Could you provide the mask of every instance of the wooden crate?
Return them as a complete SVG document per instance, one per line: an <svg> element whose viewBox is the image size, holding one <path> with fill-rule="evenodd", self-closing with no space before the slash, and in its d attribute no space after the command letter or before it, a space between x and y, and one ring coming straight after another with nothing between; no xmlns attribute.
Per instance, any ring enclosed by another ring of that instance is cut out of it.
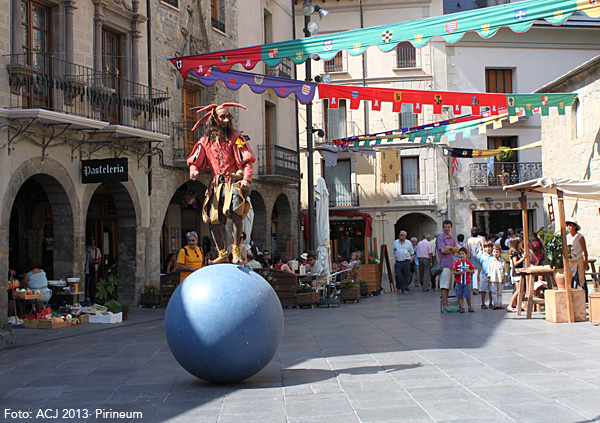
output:
<svg viewBox="0 0 600 423"><path fill-rule="evenodd" d="M569 316L567 308L567 290L557 290L547 289L545 292L545 308L546 320L557 323L569 322ZM581 289L571 289L573 301L575 322L587 321L586 311L585 292Z"/></svg>
<svg viewBox="0 0 600 423"><path fill-rule="evenodd" d="M600 292L589 292L589 321L595 323L600 323Z"/></svg>
<svg viewBox="0 0 600 423"><path fill-rule="evenodd" d="M54 322L51 320L38 320L38 328L41 329L49 329L53 330L54 329L65 328L67 327L67 323L64 319L62 322Z"/></svg>
<svg viewBox="0 0 600 423"><path fill-rule="evenodd" d="M381 291L381 264L365 264L360 266L360 279L363 280L369 284L369 289L371 293Z"/></svg>
<svg viewBox="0 0 600 423"><path fill-rule="evenodd" d="M316 292L307 292L305 293L296 293L296 300L297 306L310 306L315 305L319 302L318 293Z"/></svg>

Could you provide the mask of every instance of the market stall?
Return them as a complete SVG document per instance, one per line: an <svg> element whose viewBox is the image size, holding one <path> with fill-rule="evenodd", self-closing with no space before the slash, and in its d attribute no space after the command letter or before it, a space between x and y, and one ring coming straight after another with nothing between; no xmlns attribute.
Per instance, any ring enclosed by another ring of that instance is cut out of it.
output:
<svg viewBox="0 0 600 423"><path fill-rule="evenodd" d="M557 197L558 205L558 221L562 242L562 253L566 286L565 287L564 302L553 304L565 304L568 322L571 323L576 321L572 290L571 285L573 276L569 264L569 250L567 245L564 200L564 196L600 201L600 182L562 178L546 177L503 187L504 190L521 191L520 201L523 213L523 234L529 234L529 226L527 208L527 193L533 192L553 195ZM530 268L531 264L529 252L530 248L528 236L524 236L525 268ZM531 317L530 308L533 304L529 300L527 317ZM534 273L530 273L527 277L533 278ZM530 300L530 292L526 295ZM563 306L559 305L557 311ZM545 308L548 312L548 304ZM527 285L531 285L528 280ZM583 306L585 307L585 300Z"/></svg>

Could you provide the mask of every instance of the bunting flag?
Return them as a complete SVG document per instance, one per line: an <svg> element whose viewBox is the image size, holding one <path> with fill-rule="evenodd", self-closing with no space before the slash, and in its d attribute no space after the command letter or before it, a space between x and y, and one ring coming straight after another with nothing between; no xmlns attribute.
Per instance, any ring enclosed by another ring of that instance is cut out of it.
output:
<svg viewBox="0 0 600 423"><path fill-rule="evenodd" d="M319 84L319 99L328 99L328 107L332 109L338 108L339 100L344 99L350 100L350 109L357 109L363 100L371 101L372 110L381 110L381 102L392 103L392 112L398 112L402 111L402 104L412 104L414 113L420 113L424 105L433 105L433 114L442 114L442 106L451 106L454 113L460 114L463 106L471 107L474 113L481 114L489 110L492 115L497 115L500 109L508 108L509 115L515 117L518 113L517 109L523 108L528 116L532 114L534 109L539 108L548 115L548 107L558 107L560 114L564 114L565 106L571 106L578 94L507 94L469 93L438 91L411 90L371 87Z"/></svg>
<svg viewBox="0 0 600 423"><path fill-rule="evenodd" d="M453 175L457 173L458 171L459 163L457 158L455 156L453 159L452 169L452 173Z"/></svg>
<svg viewBox="0 0 600 423"><path fill-rule="evenodd" d="M565 106L572 106L578 94L568 93L570 94L511 94L507 95L507 104L509 112L509 115L516 115L516 108L523 108L526 116L532 116L534 112L534 108L540 107L543 116L549 116L549 107L557 107L559 115L565 115Z"/></svg>
<svg viewBox="0 0 600 423"><path fill-rule="evenodd" d="M213 66L217 66L223 71L228 72L234 64L240 64L246 69L251 69L260 61L266 62L267 66L274 67L285 57L297 64L305 62L314 53L324 60L331 60L340 50L345 50L352 55L361 55L369 46L377 46L384 52L393 51L398 43L408 41L416 47L425 47L433 37L439 36L451 44L458 43L467 32L475 32L484 38L492 38L501 27L508 27L517 34L528 31L536 20L544 19L551 24L556 26L564 24L572 13L579 11L593 18L600 17L600 2L596 0L527 0L518 2L466 11L457 13L386 25L267 44L169 59L186 79L189 71L193 69L199 74L203 74Z"/></svg>
<svg viewBox="0 0 600 423"><path fill-rule="evenodd" d="M432 105L434 114L442 114L442 106L451 106L454 114L460 114L463 106L474 108L473 113L481 114L488 109L494 116L498 114L499 108L507 108L507 102L506 94L470 93L439 91L413 90L371 87L319 84L319 99L328 99L328 107L333 109L338 108L339 99L349 99L351 109L357 109L361 101L366 100L370 101L373 110L381 110L381 102L392 103L392 112L400 112L403 104L412 104L414 113L421 113L423 105Z"/></svg>
<svg viewBox="0 0 600 423"><path fill-rule="evenodd" d="M263 75L245 72L235 71L230 71L225 73L214 67L203 75L201 75L194 70L190 71L190 74L196 77L201 84L205 86L212 86L218 81L222 81L228 89L235 90L239 90L245 83L255 94L261 94L270 88L275 92L278 97L285 98L291 94L294 93L300 103L305 104L309 103L313 98L316 92L316 83Z"/></svg>
<svg viewBox="0 0 600 423"><path fill-rule="evenodd" d="M400 165L400 154L399 150L390 150L386 151L381 151L381 183L397 183L399 179Z"/></svg>
<svg viewBox="0 0 600 423"><path fill-rule="evenodd" d="M454 158L472 158L485 157L492 158L508 151L514 151L525 150L534 148L538 148L542 146L542 141L537 142L533 143L520 147L508 149L501 149L481 150L461 148L451 147L443 147L446 153L450 156ZM488 161L488 174L489 172L489 159Z"/></svg>

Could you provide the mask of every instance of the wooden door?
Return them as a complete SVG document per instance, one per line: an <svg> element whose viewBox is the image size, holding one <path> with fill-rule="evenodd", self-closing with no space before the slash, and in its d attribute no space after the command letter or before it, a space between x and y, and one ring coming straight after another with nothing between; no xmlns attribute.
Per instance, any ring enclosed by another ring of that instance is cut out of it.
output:
<svg viewBox="0 0 600 423"><path fill-rule="evenodd" d="M185 153L184 157L188 157L192 150L197 140L195 138L195 134L189 130L194 126L197 118L196 110L189 110L197 106L196 99L197 98L196 91L188 87L183 87L183 103L184 133L184 145Z"/></svg>

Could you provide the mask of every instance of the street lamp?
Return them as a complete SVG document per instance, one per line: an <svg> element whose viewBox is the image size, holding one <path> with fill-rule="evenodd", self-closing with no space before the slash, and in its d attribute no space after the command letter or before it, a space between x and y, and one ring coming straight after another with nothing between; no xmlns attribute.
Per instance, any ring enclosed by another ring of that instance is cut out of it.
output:
<svg viewBox="0 0 600 423"><path fill-rule="evenodd" d="M324 134L321 128L317 131L313 128L312 117L312 101L306 104L307 155L308 179L307 183L308 187L308 217L307 221L308 241L308 249L314 252L315 246L315 240L314 231L315 227L314 222L315 217L314 212L314 192L313 145L312 141L313 133L319 131ZM302 8L302 12L304 16L304 31L305 39L317 33L319 29L316 22L310 20L310 16L315 12L319 13L320 18L324 17L328 12L320 8L320 6L311 4L311 0L304 0ZM311 58L309 57L305 64L306 81L311 83Z"/></svg>

